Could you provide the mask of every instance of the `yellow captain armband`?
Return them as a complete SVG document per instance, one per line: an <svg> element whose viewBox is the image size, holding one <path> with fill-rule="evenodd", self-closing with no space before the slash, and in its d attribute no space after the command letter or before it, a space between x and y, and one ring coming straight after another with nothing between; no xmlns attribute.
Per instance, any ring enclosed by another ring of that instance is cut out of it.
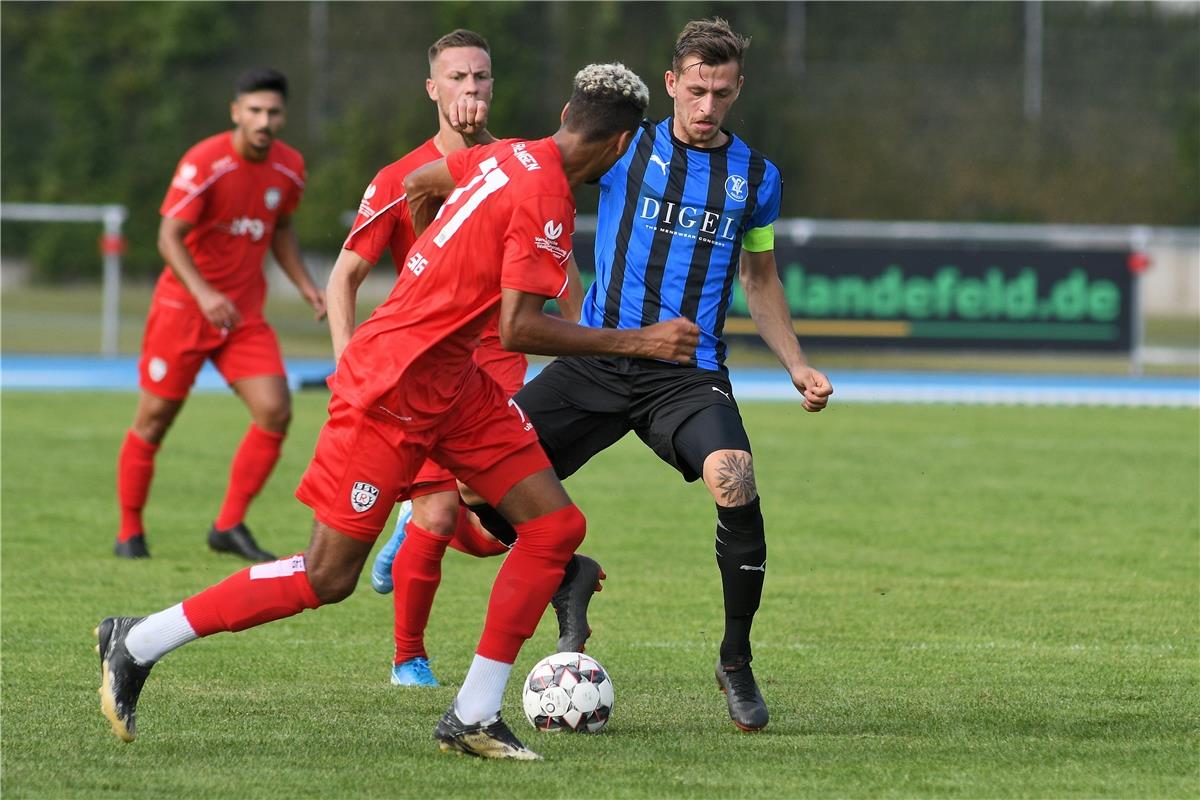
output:
<svg viewBox="0 0 1200 800"><path fill-rule="evenodd" d="M751 229L747 231L743 237L742 244L742 249L748 252L764 252L774 250L774 229L772 224L767 226Z"/></svg>

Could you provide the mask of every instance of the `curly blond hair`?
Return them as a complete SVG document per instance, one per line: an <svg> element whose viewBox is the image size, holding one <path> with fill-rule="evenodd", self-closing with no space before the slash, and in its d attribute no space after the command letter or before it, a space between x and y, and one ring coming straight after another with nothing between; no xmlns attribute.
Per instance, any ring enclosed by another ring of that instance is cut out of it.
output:
<svg viewBox="0 0 1200 800"><path fill-rule="evenodd" d="M634 130L643 117L649 102L649 91L644 81L631 70L620 63L590 64L575 75L565 123L568 129L583 134L585 140L590 141L606 138L616 133Z"/></svg>

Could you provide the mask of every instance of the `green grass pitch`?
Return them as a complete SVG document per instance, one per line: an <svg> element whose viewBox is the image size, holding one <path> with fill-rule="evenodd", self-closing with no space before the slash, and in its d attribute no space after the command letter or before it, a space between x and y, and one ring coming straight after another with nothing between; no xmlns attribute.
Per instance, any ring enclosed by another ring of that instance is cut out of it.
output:
<svg viewBox="0 0 1200 800"><path fill-rule="evenodd" d="M746 403L770 550L764 605L755 623L756 669L773 716L767 731L751 736L733 729L711 674L722 627L711 504L700 485L686 485L632 436L597 459L566 485L590 520L584 550L604 563L610 578L593 605L593 653L612 673L618 698L612 722L600 736L544 735L527 727L519 708L519 681L536 660L554 650L555 626L550 612L522 653L505 701L505 716L545 763L490 763L439 754L429 735L470 663L497 562L449 553L427 640L443 688L403 690L388 685L392 603L372 592L365 575L349 601L250 631L197 642L167 657L153 672L139 706L139 740L129 746L112 737L97 705L98 665L91 631L102 615L144 613L168 606L242 566L206 550L203 537L218 507L230 456L247 423L241 404L224 394L193 397L163 448L147 514L152 560L133 564L113 559L115 455L135 402L129 393L7 394L3 397L2 712L4 798L695 797L1194 797L1200 794L1200 463L1200 420L1195 410L843 405L809 416L793 405ZM282 460L248 520L264 545L283 555L306 545L310 514L291 495L324 415L324 396L304 394Z"/></svg>

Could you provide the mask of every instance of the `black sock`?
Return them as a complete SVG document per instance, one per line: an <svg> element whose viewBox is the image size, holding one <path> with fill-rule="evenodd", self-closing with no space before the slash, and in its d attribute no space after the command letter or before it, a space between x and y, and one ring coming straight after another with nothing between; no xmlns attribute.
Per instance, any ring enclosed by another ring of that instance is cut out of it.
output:
<svg viewBox="0 0 1200 800"><path fill-rule="evenodd" d="M488 504L482 503L478 505L465 504L470 511L476 514L481 524L489 533L506 546L511 548L516 540L517 534L513 527L501 514Z"/></svg>
<svg viewBox="0 0 1200 800"><path fill-rule="evenodd" d="M751 657L750 633L754 615L759 607L765 575L767 553L759 497L747 504L736 507L717 507L718 521L716 535L716 560L721 573L725 613L725 630L720 652L722 665L732 666L748 663Z"/></svg>

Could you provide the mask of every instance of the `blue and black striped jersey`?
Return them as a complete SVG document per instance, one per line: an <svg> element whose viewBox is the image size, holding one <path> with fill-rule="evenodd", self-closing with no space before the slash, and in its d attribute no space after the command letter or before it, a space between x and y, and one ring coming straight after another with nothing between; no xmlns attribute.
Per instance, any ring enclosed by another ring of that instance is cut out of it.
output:
<svg viewBox="0 0 1200 800"><path fill-rule="evenodd" d="M702 331L695 364L705 369L722 369L726 350L722 335L745 232L771 224L780 215L781 179L778 167L731 133L726 145L708 150L680 143L672 134L672 117L657 124L643 122L626 155L602 177L595 251L596 279L584 299L581 324L592 327L636 328L679 316L694 320Z"/></svg>

